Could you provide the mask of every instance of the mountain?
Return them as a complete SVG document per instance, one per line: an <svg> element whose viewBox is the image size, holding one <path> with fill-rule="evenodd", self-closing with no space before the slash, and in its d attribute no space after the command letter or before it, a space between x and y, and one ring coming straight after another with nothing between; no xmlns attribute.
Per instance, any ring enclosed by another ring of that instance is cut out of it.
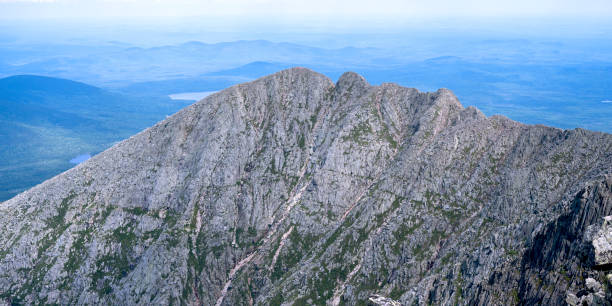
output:
<svg viewBox="0 0 612 306"><path fill-rule="evenodd" d="M66 170L72 166L69 161L77 155L98 153L106 149L116 142L124 139L184 107L185 103L171 101L167 98L147 97L137 98L111 92L82 83L69 80L48 77L28 75L19 75L0 79L0 133L3 148L0 152L0 201L8 199L16 194Z"/></svg>
<svg viewBox="0 0 612 306"><path fill-rule="evenodd" d="M612 298L605 275L611 266L612 227L602 218L612 214L612 134L526 125L498 116L487 117L473 107L464 108L447 88L428 93L388 83L373 87L357 73L344 73L335 84L323 75L301 68L293 68L218 92L80 164L0 205L0 297L8 303L257 305L304 304L360 305L435 304L523 304L604 303Z"/></svg>

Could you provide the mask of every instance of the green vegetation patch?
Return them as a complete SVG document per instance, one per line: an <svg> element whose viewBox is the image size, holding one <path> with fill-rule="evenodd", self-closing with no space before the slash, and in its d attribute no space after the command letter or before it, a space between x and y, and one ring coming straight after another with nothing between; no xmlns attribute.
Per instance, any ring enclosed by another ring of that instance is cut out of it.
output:
<svg viewBox="0 0 612 306"><path fill-rule="evenodd" d="M464 216L461 212L453 210L442 210L441 212L442 214L448 221L453 227L457 227L460 223L463 220Z"/></svg>
<svg viewBox="0 0 612 306"><path fill-rule="evenodd" d="M236 242L238 246L242 248L246 247L255 243L255 239L257 236L257 232L255 228L253 227L249 227L246 231L242 228L236 228L235 232L236 238Z"/></svg>
<svg viewBox="0 0 612 306"><path fill-rule="evenodd" d="M67 261L64 266L64 270L70 275L74 274L83 263L87 252L86 244L91 238L92 232L92 228L87 229L77 233L78 236L72 245Z"/></svg>
<svg viewBox="0 0 612 306"><path fill-rule="evenodd" d="M408 236L412 235L416 230L422 226L424 222L422 219L417 219L419 220L415 222L410 226L406 225L406 223L402 222L397 230L393 232L396 242L392 247L394 254L399 255L401 254L401 246Z"/></svg>
<svg viewBox="0 0 612 306"><path fill-rule="evenodd" d="M134 207L132 208L124 208L123 210L129 213L138 216L145 215L149 212L145 209L140 207Z"/></svg>
<svg viewBox="0 0 612 306"><path fill-rule="evenodd" d="M345 141L349 140L360 145L366 145L369 143L366 136L373 133L371 126L368 121L363 121L358 124L350 131L348 135L342 137L342 140Z"/></svg>
<svg viewBox="0 0 612 306"><path fill-rule="evenodd" d="M438 243L443 239L445 239L448 235L444 232L436 230L434 230L428 240L424 243L420 245L417 245L413 250L413 254L418 261L422 261L424 259L427 252L431 247Z"/></svg>
<svg viewBox="0 0 612 306"><path fill-rule="evenodd" d="M323 265L323 269L316 274L316 276L308 280L308 294L300 298L294 302L294 305L326 305L326 302L333 297L334 290L338 282L345 280L352 267L341 267L329 269Z"/></svg>
<svg viewBox="0 0 612 306"><path fill-rule="evenodd" d="M284 246L285 250L281 250L281 254L278 258L272 272L271 279L275 281L282 278L286 272L294 267L307 255L313 250L313 246L319 239L319 237L311 234L301 235L295 227L289 236L290 244Z"/></svg>
<svg viewBox="0 0 612 306"><path fill-rule="evenodd" d="M138 236L134 233L133 224L130 223L124 226L116 228L107 238L113 242L119 243L120 247L119 251L114 253L103 255L97 260L95 266L97 269L92 275L92 279L91 288L96 291L100 296L112 293L112 284L115 283L132 271L134 267L131 256L133 246L137 244Z"/></svg>

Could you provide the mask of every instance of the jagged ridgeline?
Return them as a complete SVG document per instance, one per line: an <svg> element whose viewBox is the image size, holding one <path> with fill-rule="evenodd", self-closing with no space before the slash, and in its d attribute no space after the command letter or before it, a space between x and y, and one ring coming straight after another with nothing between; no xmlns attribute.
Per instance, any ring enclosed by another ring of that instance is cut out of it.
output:
<svg viewBox="0 0 612 306"><path fill-rule="evenodd" d="M192 305L367 304L557 304L591 301L604 303L611 298L606 269L610 269L606 244L610 228L602 217L612 214L612 135L578 129L569 131L541 126L524 125L500 116L487 117L473 107L464 108L449 90L426 93L392 84L372 86L356 73L345 73L335 85L325 76L306 69L295 68L226 89L199 102L64 173L0 205L0 301L23 304L188 304Z"/></svg>

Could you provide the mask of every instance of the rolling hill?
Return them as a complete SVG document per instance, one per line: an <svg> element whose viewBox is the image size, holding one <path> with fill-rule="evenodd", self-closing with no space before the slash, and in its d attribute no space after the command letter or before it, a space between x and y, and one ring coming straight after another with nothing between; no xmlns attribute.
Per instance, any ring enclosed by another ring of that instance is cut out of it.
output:
<svg viewBox="0 0 612 306"><path fill-rule="evenodd" d="M104 150L113 144L166 117L188 104L162 97L148 96L135 97L114 93L79 82L49 77L26 75L20 75L0 79L0 134L2 141L2 150L0 150L0 202L73 166L70 161L73 157L83 154L94 154Z"/></svg>

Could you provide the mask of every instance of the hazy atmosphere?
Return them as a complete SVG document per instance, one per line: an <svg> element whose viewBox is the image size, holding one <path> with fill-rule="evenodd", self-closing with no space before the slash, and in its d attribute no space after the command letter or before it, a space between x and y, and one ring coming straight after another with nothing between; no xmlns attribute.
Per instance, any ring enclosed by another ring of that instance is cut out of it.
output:
<svg viewBox="0 0 612 306"><path fill-rule="evenodd" d="M322 305L397 306L404 305L612 305L612 0L292 0L0 0L0 305Z"/></svg>
<svg viewBox="0 0 612 306"><path fill-rule="evenodd" d="M2 17L16 19L65 18L74 18L143 17L168 17L213 16L218 18L225 16L242 16L254 19L273 18L289 20L295 17L321 19L342 17L372 19L381 18L391 18L397 21L417 17L443 18L454 17L485 17L489 18L512 17L522 17L591 18L595 17L606 18L611 16L610 2L605 0L546 0L532 1L524 0L506 1L468 0L464 1L442 0L419 1L415 0L384 0L375 2L363 0L348 1L348 0L333 1L311 0L282 1L278 0L230 0L226 1L214 0L203 1L187 0L159 0L153 1L133 0L2 0L3 8Z"/></svg>

